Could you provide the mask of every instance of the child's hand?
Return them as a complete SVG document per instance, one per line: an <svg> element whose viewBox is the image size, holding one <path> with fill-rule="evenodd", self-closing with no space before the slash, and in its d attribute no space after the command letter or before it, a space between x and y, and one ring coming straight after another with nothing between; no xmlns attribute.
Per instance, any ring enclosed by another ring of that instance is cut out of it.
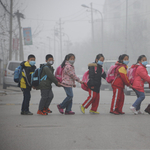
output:
<svg viewBox="0 0 150 150"><path fill-rule="evenodd" d="M80 84L83 84L85 82L81 81L80 80Z"/></svg>
<svg viewBox="0 0 150 150"><path fill-rule="evenodd" d="M61 83L59 81L57 85L59 87L61 87Z"/></svg>
<svg viewBox="0 0 150 150"><path fill-rule="evenodd" d="M32 86L33 89L36 89L36 87Z"/></svg>
<svg viewBox="0 0 150 150"><path fill-rule="evenodd" d="M77 85L73 85L74 89L76 86Z"/></svg>
<svg viewBox="0 0 150 150"><path fill-rule="evenodd" d="M131 84L129 87L132 88L133 88Z"/></svg>

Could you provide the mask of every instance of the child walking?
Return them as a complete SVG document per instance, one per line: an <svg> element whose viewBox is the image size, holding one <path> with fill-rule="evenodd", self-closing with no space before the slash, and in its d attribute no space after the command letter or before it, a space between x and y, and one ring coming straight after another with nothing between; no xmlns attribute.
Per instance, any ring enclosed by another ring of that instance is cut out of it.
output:
<svg viewBox="0 0 150 150"><path fill-rule="evenodd" d="M76 81L82 83L84 83L76 76L74 67L73 65L75 61L75 55L73 54L68 54L67 57L67 61L64 61L66 62L62 64L62 68L64 67L62 74L62 81L61 85L63 86L67 96L61 104L57 105L57 107L60 113L63 114L64 114L64 110L62 109L66 109L65 112L66 115L74 115L75 113L76 112L72 112L72 108L73 92L72 87L76 87L75 82Z"/></svg>
<svg viewBox="0 0 150 150"><path fill-rule="evenodd" d="M46 64L43 68L42 72L41 73L41 80L45 75L46 77L46 79L41 81L39 87L36 88L39 89L40 89L41 93L41 99L39 104L39 108L37 112L37 114L42 115L48 115L48 113L52 113L52 112L49 108L50 105L54 96L52 89L52 85L50 84L55 83L55 85L60 86L60 84L56 79L53 73L54 72L54 68L51 66L54 64L54 60L52 55L51 54L47 54L49 55L46 55Z"/></svg>
<svg viewBox="0 0 150 150"><path fill-rule="evenodd" d="M91 104L92 106L90 112L90 113L95 114L99 114L99 112L97 112L97 109L99 105L100 91L101 82L101 78L106 78L106 75L102 68L103 63L105 58L104 58L103 54L99 54L96 56L95 63L92 63L88 65L89 73L89 80L86 85L86 83L84 83L88 88L89 95L87 99L85 101L81 106L80 109L81 107L81 111L84 115L85 113L85 109L87 109Z"/></svg>
<svg viewBox="0 0 150 150"><path fill-rule="evenodd" d="M112 101L110 111L110 113L117 115L121 114L125 114L122 110L124 103L124 90L123 92L125 85L126 85L130 87L131 89L132 87L132 85L131 85L127 76L127 66L129 62L129 56L126 54L122 54L124 55L120 55L118 61L117 60L116 65L118 65L118 66L115 71L115 77L116 77L112 83L113 93Z"/></svg>
<svg viewBox="0 0 150 150"><path fill-rule="evenodd" d="M142 102L145 98L144 87L144 83L147 82L148 82L150 86L150 78L146 69L146 65L148 64L147 61L147 59L145 55L141 55L141 57L140 55L137 61L137 64L136 65L138 66L136 70L134 79L133 84L133 88L137 96L137 98L133 105L130 108L131 111L135 114L142 114L142 112L140 110L141 104ZM146 111L147 113L147 108Z"/></svg>
<svg viewBox="0 0 150 150"><path fill-rule="evenodd" d="M35 70L36 69L35 62L36 64L35 60L35 56L31 54L31 55L28 56L28 60L27 61L23 61L20 65L21 65L23 69L22 73L22 77L20 81L19 85L23 92L23 99L21 111L21 115L32 115L34 114L30 112L29 109L29 105L31 97L31 96L30 92L32 87L31 84L31 75Z"/></svg>

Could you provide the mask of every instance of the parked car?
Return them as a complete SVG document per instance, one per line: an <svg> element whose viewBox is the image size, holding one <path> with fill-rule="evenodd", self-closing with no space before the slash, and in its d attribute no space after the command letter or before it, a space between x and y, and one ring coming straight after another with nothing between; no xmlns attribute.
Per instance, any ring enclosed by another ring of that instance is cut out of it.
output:
<svg viewBox="0 0 150 150"><path fill-rule="evenodd" d="M20 65L21 61L9 61L6 67L5 72L4 78L3 81L3 89L5 89L10 86L15 86L16 88L18 84L14 82L14 72L16 68Z"/></svg>
<svg viewBox="0 0 150 150"><path fill-rule="evenodd" d="M105 60L103 66L103 68L106 74L107 74L107 73L109 69L112 65L115 65L116 61L117 60ZM107 89L112 90L111 84L107 83L107 81L102 78L102 81L101 90L103 90Z"/></svg>
<svg viewBox="0 0 150 150"><path fill-rule="evenodd" d="M130 95L132 91L133 92L134 91L130 88L126 86L125 85L125 90L124 91L126 95ZM149 85L146 81L144 84L144 88L145 92L150 93ZM148 74L150 77L150 64L148 64L147 67Z"/></svg>

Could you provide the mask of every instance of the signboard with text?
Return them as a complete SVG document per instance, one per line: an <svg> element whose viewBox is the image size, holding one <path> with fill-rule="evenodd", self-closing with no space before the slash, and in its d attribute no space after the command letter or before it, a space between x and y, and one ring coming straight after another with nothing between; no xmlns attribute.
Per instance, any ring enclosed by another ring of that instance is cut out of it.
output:
<svg viewBox="0 0 150 150"><path fill-rule="evenodd" d="M24 44L25 45L32 45L33 44L32 37L31 28L29 27L25 28L23 28Z"/></svg>

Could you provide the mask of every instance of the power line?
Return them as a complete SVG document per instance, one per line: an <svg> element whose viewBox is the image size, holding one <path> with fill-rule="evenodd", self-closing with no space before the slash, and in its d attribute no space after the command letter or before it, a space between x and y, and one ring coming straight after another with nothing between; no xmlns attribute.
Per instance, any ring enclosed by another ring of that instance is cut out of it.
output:
<svg viewBox="0 0 150 150"><path fill-rule="evenodd" d="M68 20L72 20L80 16L86 12L84 10L83 12L75 17L74 17Z"/></svg>
<svg viewBox="0 0 150 150"><path fill-rule="evenodd" d="M83 9L81 10L76 12L70 15L63 17L60 18L66 18L74 16L79 13L83 11Z"/></svg>

